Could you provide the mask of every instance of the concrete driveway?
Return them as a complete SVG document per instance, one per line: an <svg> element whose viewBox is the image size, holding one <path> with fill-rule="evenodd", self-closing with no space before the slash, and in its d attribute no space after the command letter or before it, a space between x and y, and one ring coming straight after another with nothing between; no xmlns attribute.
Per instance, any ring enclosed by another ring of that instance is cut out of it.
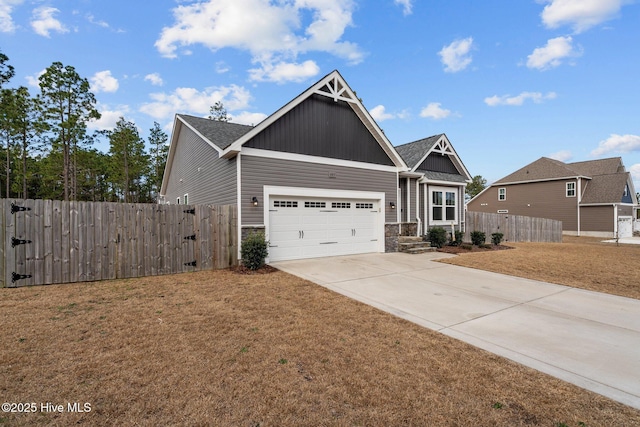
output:
<svg viewBox="0 0 640 427"><path fill-rule="evenodd" d="M620 297L434 262L449 255L438 253L411 255L400 253L360 255L277 262L272 264L276 268L311 281L337 292L423 326L440 332L631 406L640 409L640 300Z"/></svg>

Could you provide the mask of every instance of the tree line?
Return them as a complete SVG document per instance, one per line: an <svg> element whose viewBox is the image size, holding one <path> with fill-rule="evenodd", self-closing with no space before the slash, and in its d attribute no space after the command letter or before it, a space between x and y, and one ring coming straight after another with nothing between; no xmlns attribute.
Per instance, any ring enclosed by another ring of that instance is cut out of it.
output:
<svg viewBox="0 0 640 427"><path fill-rule="evenodd" d="M159 193L168 151L168 136L155 121L147 141L150 148L146 152L145 143L134 123L121 117L113 130L89 132L87 125L90 121L100 119L101 115L96 106L96 100L87 79L80 76L73 67L55 61L38 79L40 92L32 97L27 87L10 88L6 87L16 73L7 56L0 51L0 197L89 201L108 201L150 203L156 202ZM109 143L109 151L105 153L93 148L95 141L104 137Z"/></svg>

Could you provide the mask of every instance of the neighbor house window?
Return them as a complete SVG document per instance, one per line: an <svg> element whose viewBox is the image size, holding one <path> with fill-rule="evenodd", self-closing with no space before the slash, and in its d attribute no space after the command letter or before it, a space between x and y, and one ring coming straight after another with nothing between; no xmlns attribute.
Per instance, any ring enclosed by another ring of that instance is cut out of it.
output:
<svg viewBox="0 0 640 427"><path fill-rule="evenodd" d="M188 194L185 194L183 200L183 201L185 205L188 204L189 204L188 201Z"/></svg>
<svg viewBox="0 0 640 427"><path fill-rule="evenodd" d="M576 195L576 183L574 182L567 182L566 185L566 197L575 197Z"/></svg>
<svg viewBox="0 0 640 427"><path fill-rule="evenodd" d="M498 191L498 200L501 201L505 201L506 199L506 188L499 188Z"/></svg>
<svg viewBox="0 0 640 427"><path fill-rule="evenodd" d="M180 202L180 197L177 197L176 200L176 204L178 204L179 206Z"/></svg>
<svg viewBox="0 0 640 427"><path fill-rule="evenodd" d="M431 223L438 222L447 222L445 223L457 222L457 208L458 204L457 200L456 191L451 191L448 189L443 189L436 188L431 191L431 216L430 221Z"/></svg>

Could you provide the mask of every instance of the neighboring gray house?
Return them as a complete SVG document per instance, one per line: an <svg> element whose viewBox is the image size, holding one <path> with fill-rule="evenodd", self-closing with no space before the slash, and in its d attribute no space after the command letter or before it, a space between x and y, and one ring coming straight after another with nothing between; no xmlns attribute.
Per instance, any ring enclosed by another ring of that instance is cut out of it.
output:
<svg viewBox="0 0 640 427"><path fill-rule="evenodd" d="M417 221L416 205L432 210L415 195L413 186L427 195L431 184L456 189L456 211L462 207L464 180L470 178L443 134L432 146L424 145L423 157L433 160L429 153L450 158L453 163L439 162L435 173L424 169L423 162L408 166L339 73L333 71L255 127L215 121L186 115L176 115L160 198L166 203L215 204L234 204L238 206L239 238L256 229L264 230L270 244L268 261L397 250L397 236L400 222ZM440 205L446 218L449 204ZM400 188L407 183L410 189L403 192ZM457 223L463 217L457 212Z"/></svg>
<svg viewBox="0 0 640 427"><path fill-rule="evenodd" d="M555 219L563 222L563 233L570 235L604 237L627 237L633 235L633 213L637 208L638 202L630 173L625 168L620 157L570 163L542 157L494 183L476 196L466 205L469 211L501 213Z"/></svg>

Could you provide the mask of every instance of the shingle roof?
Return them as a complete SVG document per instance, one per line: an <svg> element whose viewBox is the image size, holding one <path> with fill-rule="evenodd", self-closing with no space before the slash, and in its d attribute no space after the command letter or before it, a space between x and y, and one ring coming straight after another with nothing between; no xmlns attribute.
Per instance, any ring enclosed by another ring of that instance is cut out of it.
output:
<svg viewBox="0 0 640 427"><path fill-rule="evenodd" d="M541 180L576 176L576 172L567 167L564 163L550 158L542 157L507 176L495 182L498 183L506 183Z"/></svg>
<svg viewBox="0 0 640 427"><path fill-rule="evenodd" d="M409 168L413 169L421 161L425 155L437 142L441 138L443 134L431 136L423 139L398 146L394 147L403 159Z"/></svg>
<svg viewBox="0 0 640 427"><path fill-rule="evenodd" d="M628 181L628 173L615 173L617 174L597 175L587 182L583 197L582 196L581 204L605 203L620 203L623 196L624 189Z"/></svg>
<svg viewBox="0 0 640 427"><path fill-rule="evenodd" d="M463 183L467 182L464 176L459 174L454 174L441 172L427 171L423 171L424 175L426 179L437 181L456 182Z"/></svg>
<svg viewBox="0 0 640 427"><path fill-rule="evenodd" d="M610 158L588 161L568 163L567 166L581 175L591 177L597 175L614 174L622 172L625 172L622 162L621 157L613 157L615 158Z"/></svg>
<svg viewBox="0 0 640 427"><path fill-rule="evenodd" d="M179 114L178 116L201 134L211 142L222 149L226 148L238 139L253 129L253 127L245 125L213 120L189 115Z"/></svg>
<svg viewBox="0 0 640 427"><path fill-rule="evenodd" d="M576 177L580 176L588 178L581 202L583 204L606 203L620 203L622 198L625 186L629 180L629 173L625 170L620 157L570 163L566 164L557 160L543 157L497 181L492 185L512 183Z"/></svg>

